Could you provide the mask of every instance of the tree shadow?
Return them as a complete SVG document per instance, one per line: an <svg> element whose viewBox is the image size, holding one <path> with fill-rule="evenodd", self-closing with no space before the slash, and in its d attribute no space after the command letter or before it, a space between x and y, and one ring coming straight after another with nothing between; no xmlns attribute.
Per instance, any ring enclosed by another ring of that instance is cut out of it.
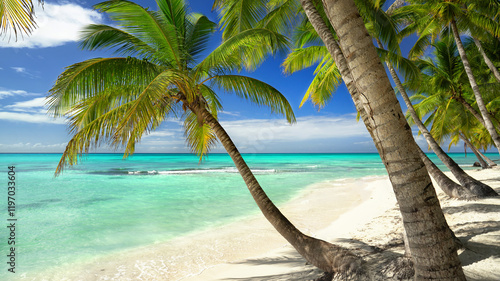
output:
<svg viewBox="0 0 500 281"><path fill-rule="evenodd" d="M267 280L271 281L284 280L296 281L313 280L317 279L323 272L311 265L307 265L306 260L291 248L290 250L277 257L268 257L253 259L247 259L234 264L240 264L251 265L256 267L261 266L267 266L271 267L275 266L286 267L291 269L295 268L299 269L297 270L284 273L237 278L230 278L225 280L257 281L262 281ZM258 272L258 268L256 268L256 273Z"/></svg>
<svg viewBox="0 0 500 281"><path fill-rule="evenodd" d="M468 212L474 212L486 214L487 213L495 213L499 211L498 209L498 205L493 204L479 203L470 203L465 206L457 206L443 207L442 209L445 214L452 214ZM500 198L497 199L500 200ZM495 199L497 198L492 198Z"/></svg>
<svg viewBox="0 0 500 281"><path fill-rule="evenodd" d="M489 258L491 257L500 258L500 244L497 242L500 241L500 222L496 221L481 221L473 224L469 223L458 224L454 226L455 230L454 231L461 241L464 242L465 249L459 256L462 262L462 265L465 266L473 264ZM489 236L488 239L482 239L482 241L491 241L491 243L478 242L474 241L474 238L480 235L484 235Z"/></svg>

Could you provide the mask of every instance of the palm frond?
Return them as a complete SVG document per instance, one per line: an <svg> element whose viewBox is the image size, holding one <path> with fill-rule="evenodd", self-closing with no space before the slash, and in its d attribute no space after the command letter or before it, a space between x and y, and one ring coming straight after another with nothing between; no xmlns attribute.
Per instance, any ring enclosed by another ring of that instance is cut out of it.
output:
<svg viewBox="0 0 500 281"><path fill-rule="evenodd" d="M214 3L213 8L218 10L221 15L219 24L223 30L223 39L226 40L246 30L251 29L256 27L256 23L262 19L266 12L266 0L216 0Z"/></svg>
<svg viewBox="0 0 500 281"><path fill-rule="evenodd" d="M356 4L361 14L365 20L365 22L369 22L372 27L373 32L374 32L373 36L378 39L387 46L387 49L394 53L399 54L401 53L399 46L400 42L398 32L398 24L388 15L375 3L372 1L363 1L355 0Z"/></svg>
<svg viewBox="0 0 500 281"><path fill-rule="evenodd" d="M240 97L248 100L258 105L263 105L269 107L273 113L277 113L286 117L287 121L291 123L295 122L295 117L292 109L286 98L276 89L268 84L259 80L249 77L237 75L220 75L212 77L210 81L217 87L229 93L233 93Z"/></svg>
<svg viewBox="0 0 500 281"><path fill-rule="evenodd" d="M315 76L302 100L300 106L302 106L309 98L312 103L320 108L324 107L329 101L333 96L338 86L342 82L342 78L338 69L334 61L331 57L327 57L329 58L325 58L325 62L319 65L315 72Z"/></svg>
<svg viewBox="0 0 500 281"><path fill-rule="evenodd" d="M218 112L222 111L223 107L217 94L211 88L204 84L201 84L199 90L205 100L206 101L209 112L216 118L217 118Z"/></svg>
<svg viewBox="0 0 500 281"><path fill-rule="evenodd" d="M191 112L189 112L184 120L184 127L186 140L192 151L200 157L200 161L202 160L203 156L207 155L210 150L217 144L217 138L215 134L208 124L200 124L197 115Z"/></svg>
<svg viewBox="0 0 500 281"><path fill-rule="evenodd" d="M329 53L325 46L309 46L309 47L293 49L287 56L284 61L282 65L285 73L293 73L307 68L321 61L326 57L331 58Z"/></svg>
<svg viewBox="0 0 500 281"><path fill-rule="evenodd" d="M382 60L387 61L396 68L399 72L403 74L406 80L418 80L420 72L419 69L413 61L403 57L403 56L395 54L384 49L377 48L378 55L380 56Z"/></svg>
<svg viewBox="0 0 500 281"><path fill-rule="evenodd" d="M189 59L196 60L200 54L208 47L208 42L216 27L216 24L208 19L207 17L201 14L195 13L191 13L187 18L188 20L185 43L185 47L189 55Z"/></svg>
<svg viewBox="0 0 500 281"><path fill-rule="evenodd" d="M86 154L93 148L97 147L102 143L114 143L114 138L118 122L124 113L130 105L130 103L124 103L114 108L110 109L105 113L97 116L85 124L85 126L80 127L68 143L55 172L56 176L62 172L67 166L71 166L77 164L79 158L82 154ZM88 102L81 102L76 106L79 108L89 107ZM74 120L81 119L75 116ZM82 112L81 114L86 114Z"/></svg>
<svg viewBox="0 0 500 281"><path fill-rule="evenodd" d="M214 71L218 73L238 71L244 67L248 70L252 70L262 63L267 56L276 52L286 50L288 43L287 38L282 35L267 29L257 28L244 31L230 38L224 42L207 56L203 61L198 64L197 68L206 71Z"/></svg>
<svg viewBox="0 0 500 281"><path fill-rule="evenodd" d="M71 109L73 105L88 97L102 93L107 89L115 88L121 86L126 86L135 85L139 92L146 85L161 71L158 66L147 61L133 58L95 58L71 65L59 76L54 85L50 90L47 103L49 107L49 111L55 116L61 116Z"/></svg>
<svg viewBox="0 0 500 281"><path fill-rule="evenodd" d="M299 11L301 7L299 2L295 0L284 0L279 3L276 2L267 4L269 11L256 25L257 28L262 28L269 29L281 34L290 34L293 26L296 26L299 19Z"/></svg>
<svg viewBox="0 0 500 281"><path fill-rule="evenodd" d="M174 63L182 67L181 56L179 49L181 44L179 41L179 32L183 30L184 26L179 27L167 22L167 20L158 12L151 11L132 2L123 0L119 1L110 0L99 4L94 7L100 11L107 13L111 19L117 23L119 27L128 33L132 34L153 48L157 50L157 55L162 60L170 64Z"/></svg>
<svg viewBox="0 0 500 281"><path fill-rule="evenodd" d="M80 46L82 49L91 50L105 49L107 48L112 49L117 53L126 56L135 56L152 60L154 60L156 50L138 38L131 34L111 26L92 24L84 28L81 33Z"/></svg>
<svg viewBox="0 0 500 281"><path fill-rule="evenodd" d="M306 17L295 29L293 37L293 41L295 46L301 48L308 45L322 45L324 44L317 33L312 25L308 20Z"/></svg>
<svg viewBox="0 0 500 281"><path fill-rule="evenodd" d="M179 36L183 37L184 28L187 8L187 4L185 0L167 0L169 1L162 0L158 0L157 3L159 8L162 13L168 24L177 27L177 31L179 32Z"/></svg>
<svg viewBox="0 0 500 281"><path fill-rule="evenodd" d="M37 26L34 16L34 9L33 5L32 0L0 0L0 34L5 33L11 29L14 33L17 40L18 30L26 34L30 34ZM39 3L43 3L43 0L39 0Z"/></svg>
<svg viewBox="0 0 500 281"><path fill-rule="evenodd" d="M144 134L148 133L158 126L164 119L166 112L172 112L173 102L173 96L177 95L177 90L180 86L184 86L185 78L179 72L172 70L166 70L159 74L146 85L143 90L131 103L131 105L123 115L119 123L115 138L121 140L121 145L126 146L125 154L133 154L135 143L139 141ZM159 111L160 107L163 110Z"/></svg>

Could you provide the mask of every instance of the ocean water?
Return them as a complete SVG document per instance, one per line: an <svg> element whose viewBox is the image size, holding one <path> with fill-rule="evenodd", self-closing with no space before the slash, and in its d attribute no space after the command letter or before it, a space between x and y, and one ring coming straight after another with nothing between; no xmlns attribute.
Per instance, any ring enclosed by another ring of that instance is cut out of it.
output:
<svg viewBox="0 0 500 281"><path fill-rule="evenodd" d="M123 161L121 154L91 154L58 177L53 176L61 154L0 154L0 167L4 174L4 186L7 182L8 166L15 166L16 178L16 229L16 274L36 272L50 268L89 260L93 258L122 250L166 241L173 238L237 220L259 212L229 156L222 154L213 154L200 163L196 156L189 154L136 154ZM301 190L314 183L335 179L385 175L385 170L378 154L251 154L243 156L270 198L278 205L288 201ZM10 276L6 264L10 247L5 238L0 241L1 281ZM473 155L453 154L453 158L464 167L469 167L474 161ZM1 218L7 226L7 189L3 188ZM1 237L8 237L9 230L2 226ZM489 154L496 159L499 154ZM438 159L431 155L432 160Z"/></svg>

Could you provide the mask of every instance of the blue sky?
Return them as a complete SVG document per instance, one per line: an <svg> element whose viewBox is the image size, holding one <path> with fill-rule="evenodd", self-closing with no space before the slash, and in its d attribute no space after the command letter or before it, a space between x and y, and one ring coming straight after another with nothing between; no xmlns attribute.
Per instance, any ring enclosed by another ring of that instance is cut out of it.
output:
<svg viewBox="0 0 500 281"><path fill-rule="evenodd" d="M44 99L57 77L67 66L90 58L111 56L112 52L90 52L80 50L77 42L79 29L90 23L109 23L104 16L92 10L92 6L101 1L75 1L46 1L43 9L39 6L35 7L39 27L32 34L16 40L7 36L0 38L0 152L63 152L66 144L71 138L64 119L52 119L45 113ZM255 106L234 96L222 95L224 110L220 116L221 122L242 152L252 153L319 152L376 152L374 145L362 122L356 122L356 112L352 101L343 84L339 89L330 103L319 112L310 102L299 109L300 102L313 76L312 70L307 70L291 75L284 75L281 67L282 57L275 57L270 59L257 70L249 75L267 82L282 92L293 106L298 122L289 126L282 117L271 115L268 109ZM183 132L178 120L168 120L159 129L144 137L135 152L152 153L166 153L189 152L183 137ZM217 15L211 12L212 1L200 0L190 0L190 4L192 11L204 13L212 20L217 22ZM141 5L156 9L156 3L151 0L140 0ZM211 43L215 47L220 41L220 37L217 33ZM104 145L95 152L114 152ZM420 137L416 140L426 149L425 141ZM212 152L223 152L222 148L218 147Z"/></svg>

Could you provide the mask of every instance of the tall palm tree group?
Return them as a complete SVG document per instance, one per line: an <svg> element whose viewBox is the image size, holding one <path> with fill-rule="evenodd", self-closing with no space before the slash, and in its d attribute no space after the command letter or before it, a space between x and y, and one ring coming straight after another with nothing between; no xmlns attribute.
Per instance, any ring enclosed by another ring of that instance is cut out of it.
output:
<svg viewBox="0 0 500 281"><path fill-rule="evenodd" d="M223 40L221 45L202 58L209 39L218 25L203 15L188 12L187 0L157 0L158 10L153 11L131 1L111 0L94 6L100 11L108 14L114 25L90 25L82 32L81 47L88 50L112 49L118 57L91 59L69 66L58 78L49 93L49 111L55 116L66 116L73 135L55 173L60 173L66 166L76 164L79 156L104 143L124 148L126 155L132 154L142 136L154 130L168 118L183 119L186 139L193 151L202 157L219 141L231 157L259 208L272 225L310 263L327 272L333 272L347 278L369 278L363 260L346 249L303 234L274 205L261 187L228 135L218 121L217 114L222 108L220 92L236 95L257 104L266 106L292 123L296 121L290 105L282 93L262 81L238 74L242 70L254 70L272 53L289 51L282 68L289 73L316 65L315 76L304 96L301 106L308 100L320 108L326 106L339 84L344 82L388 172L403 219L408 255L414 263L415 280L465 280L457 250L457 239L448 226L441 209L429 173L447 195L461 199L476 199L498 195L491 187L470 177L440 148L444 141L451 140L451 146L461 140L472 149L484 168L496 166L480 150L492 147L500 150L498 130L500 123L499 67L500 63L500 5L498 1L446 0L375 1L345 0L215 0L213 6L219 13ZM415 124L437 156L451 171L457 182L443 174L416 144L410 126ZM407 36L415 42L408 54L403 54L399 46ZM11 18L5 9L1 6L3 30ZM400 93L408 110L405 115L395 94ZM20 29L30 32L33 24ZM394 90L390 78L396 86Z"/></svg>

